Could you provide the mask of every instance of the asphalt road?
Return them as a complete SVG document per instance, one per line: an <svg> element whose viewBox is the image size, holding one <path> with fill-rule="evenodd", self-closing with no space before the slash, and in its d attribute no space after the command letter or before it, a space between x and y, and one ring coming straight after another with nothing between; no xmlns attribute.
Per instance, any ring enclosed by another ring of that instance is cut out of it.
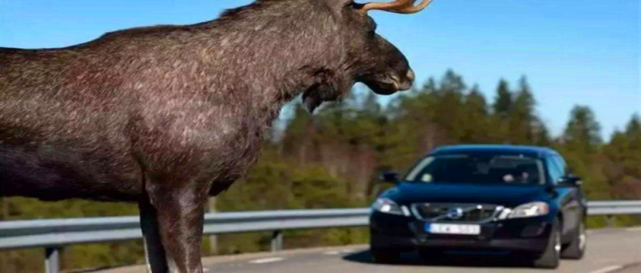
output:
<svg viewBox="0 0 641 273"><path fill-rule="evenodd" d="M416 254L403 255L403 263L396 265L380 265L371 263L367 246L362 246L287 252L276 254L267 254L227 261L204 261L208 272L243 273L259 272L264 273L297 273L302 272L306 273L389 272L399 273L420 272L440 273L497 272L557 272L580 273L608 273L612 272L627 273L641 273L641 228L627 228L629 229L601 230L589 233L588 250L584 259L579 261L569 260L563 260L561 266L556 270L543 270L531 268L500 257L452 255L443 260L430 262L421 261Z"/></svg>

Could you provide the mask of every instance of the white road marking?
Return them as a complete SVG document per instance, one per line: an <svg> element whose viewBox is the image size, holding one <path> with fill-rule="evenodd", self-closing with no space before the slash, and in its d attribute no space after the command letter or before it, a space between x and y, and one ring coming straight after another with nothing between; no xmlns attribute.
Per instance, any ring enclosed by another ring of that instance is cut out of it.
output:
<svg viewBox="0 0 641 273"><path fill-rule="evenodd" d="M248 263L256 264L260 264L276 262L284 260L284 258L280 257L271 257L273 258L268 258L253 260Z"/></svg>
<svg viewBox="0 0 641 273"><path fill-rule="evenodd" d="M624 267L621 265L612 265L614 266L610 266L603 268L602 268L598 270L590 272L591 273L605 273L614 272L614 271L622 269Z"/></svg>
<svg viewBox="0 0 641 273"><path fill-rule="evenodd" d="M348 254L353 253L357 250L350 249L346 249L348 250L341 250L329 251L322 253L325 255L331 255Z"/></svg>
<svg viewBox="0 0 641 273"><path fill-rule="evenodd" d="M633 227L631 228L624 229L628 232L641 232L641 227Z"/></svg>

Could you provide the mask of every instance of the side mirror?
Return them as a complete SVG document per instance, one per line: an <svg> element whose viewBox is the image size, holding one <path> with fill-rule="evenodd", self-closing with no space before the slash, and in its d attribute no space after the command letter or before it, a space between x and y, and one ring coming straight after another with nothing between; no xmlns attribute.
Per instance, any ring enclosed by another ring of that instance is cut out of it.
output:
<svg viewBox="0 0 641 273"><path fill-rule="evenodd" d="M387 171L382 173L379 179L382 181L396 184L400 181L399 176L400 178L400 174L398 172L394 171Z"/></svg>
<svg viewBox="0 0 641 273"><path fill-rule="evenodd" d="M577 187L581 185L582 183L582 181L580 177L572 174L569 174L561 178L560 179L558 185L565 186L572 186Z"/></svg>

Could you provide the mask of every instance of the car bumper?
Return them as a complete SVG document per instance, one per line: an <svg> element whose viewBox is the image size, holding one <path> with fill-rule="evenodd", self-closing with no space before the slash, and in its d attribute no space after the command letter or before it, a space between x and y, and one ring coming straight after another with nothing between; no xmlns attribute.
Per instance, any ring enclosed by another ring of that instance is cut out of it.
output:
<svg viewBox="0 0 641 273"><path fill-rule="evenodd" d="M481 224L481 233L477 235L452 235L430 234L424 231L425 222L410 218L402 219L395 215L373 215L371 221L371 247L376 248L391 248L401 250L426 249L436 249L446 251L474 251L521 252L542 253L546 248L551 230L551 224L552 220L542 217L527 219L517 219L500 221ZM398 219L384 219L389 217L395 217Z"/></svg>

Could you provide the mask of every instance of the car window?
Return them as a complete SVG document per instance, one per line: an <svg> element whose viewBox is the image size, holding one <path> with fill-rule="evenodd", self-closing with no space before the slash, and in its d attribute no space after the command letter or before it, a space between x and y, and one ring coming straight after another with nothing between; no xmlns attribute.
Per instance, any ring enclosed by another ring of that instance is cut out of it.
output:
<svg viewBox="0 0 641 273"><path fill-rule="evenodd" d="M459 154L455 155L449 155L431 156L424 159L420 162L410 171L406 177L407 181L422 183L463 183L486 184L542 184L544 180L543 173L543 167L541 161L537 159L520 156L506 155L494 155Z"/></svg>
<svg viewBox="0 0 641 273"><path fill-rule="evenodd" d="M560 169L562 173L561 175L564 176L567 174L567 166L565 162L561 156L556 155L555 154L554 159L557 165Z"/></svg>
<svg viewBox="0 0 641 273"><path fill-rule="evenodd" d="M563 167L559 167L557 160L556 160L552 157L546 157L546 166L548 173L552 180L552 184L556 184L564 174Z"/></svg>

